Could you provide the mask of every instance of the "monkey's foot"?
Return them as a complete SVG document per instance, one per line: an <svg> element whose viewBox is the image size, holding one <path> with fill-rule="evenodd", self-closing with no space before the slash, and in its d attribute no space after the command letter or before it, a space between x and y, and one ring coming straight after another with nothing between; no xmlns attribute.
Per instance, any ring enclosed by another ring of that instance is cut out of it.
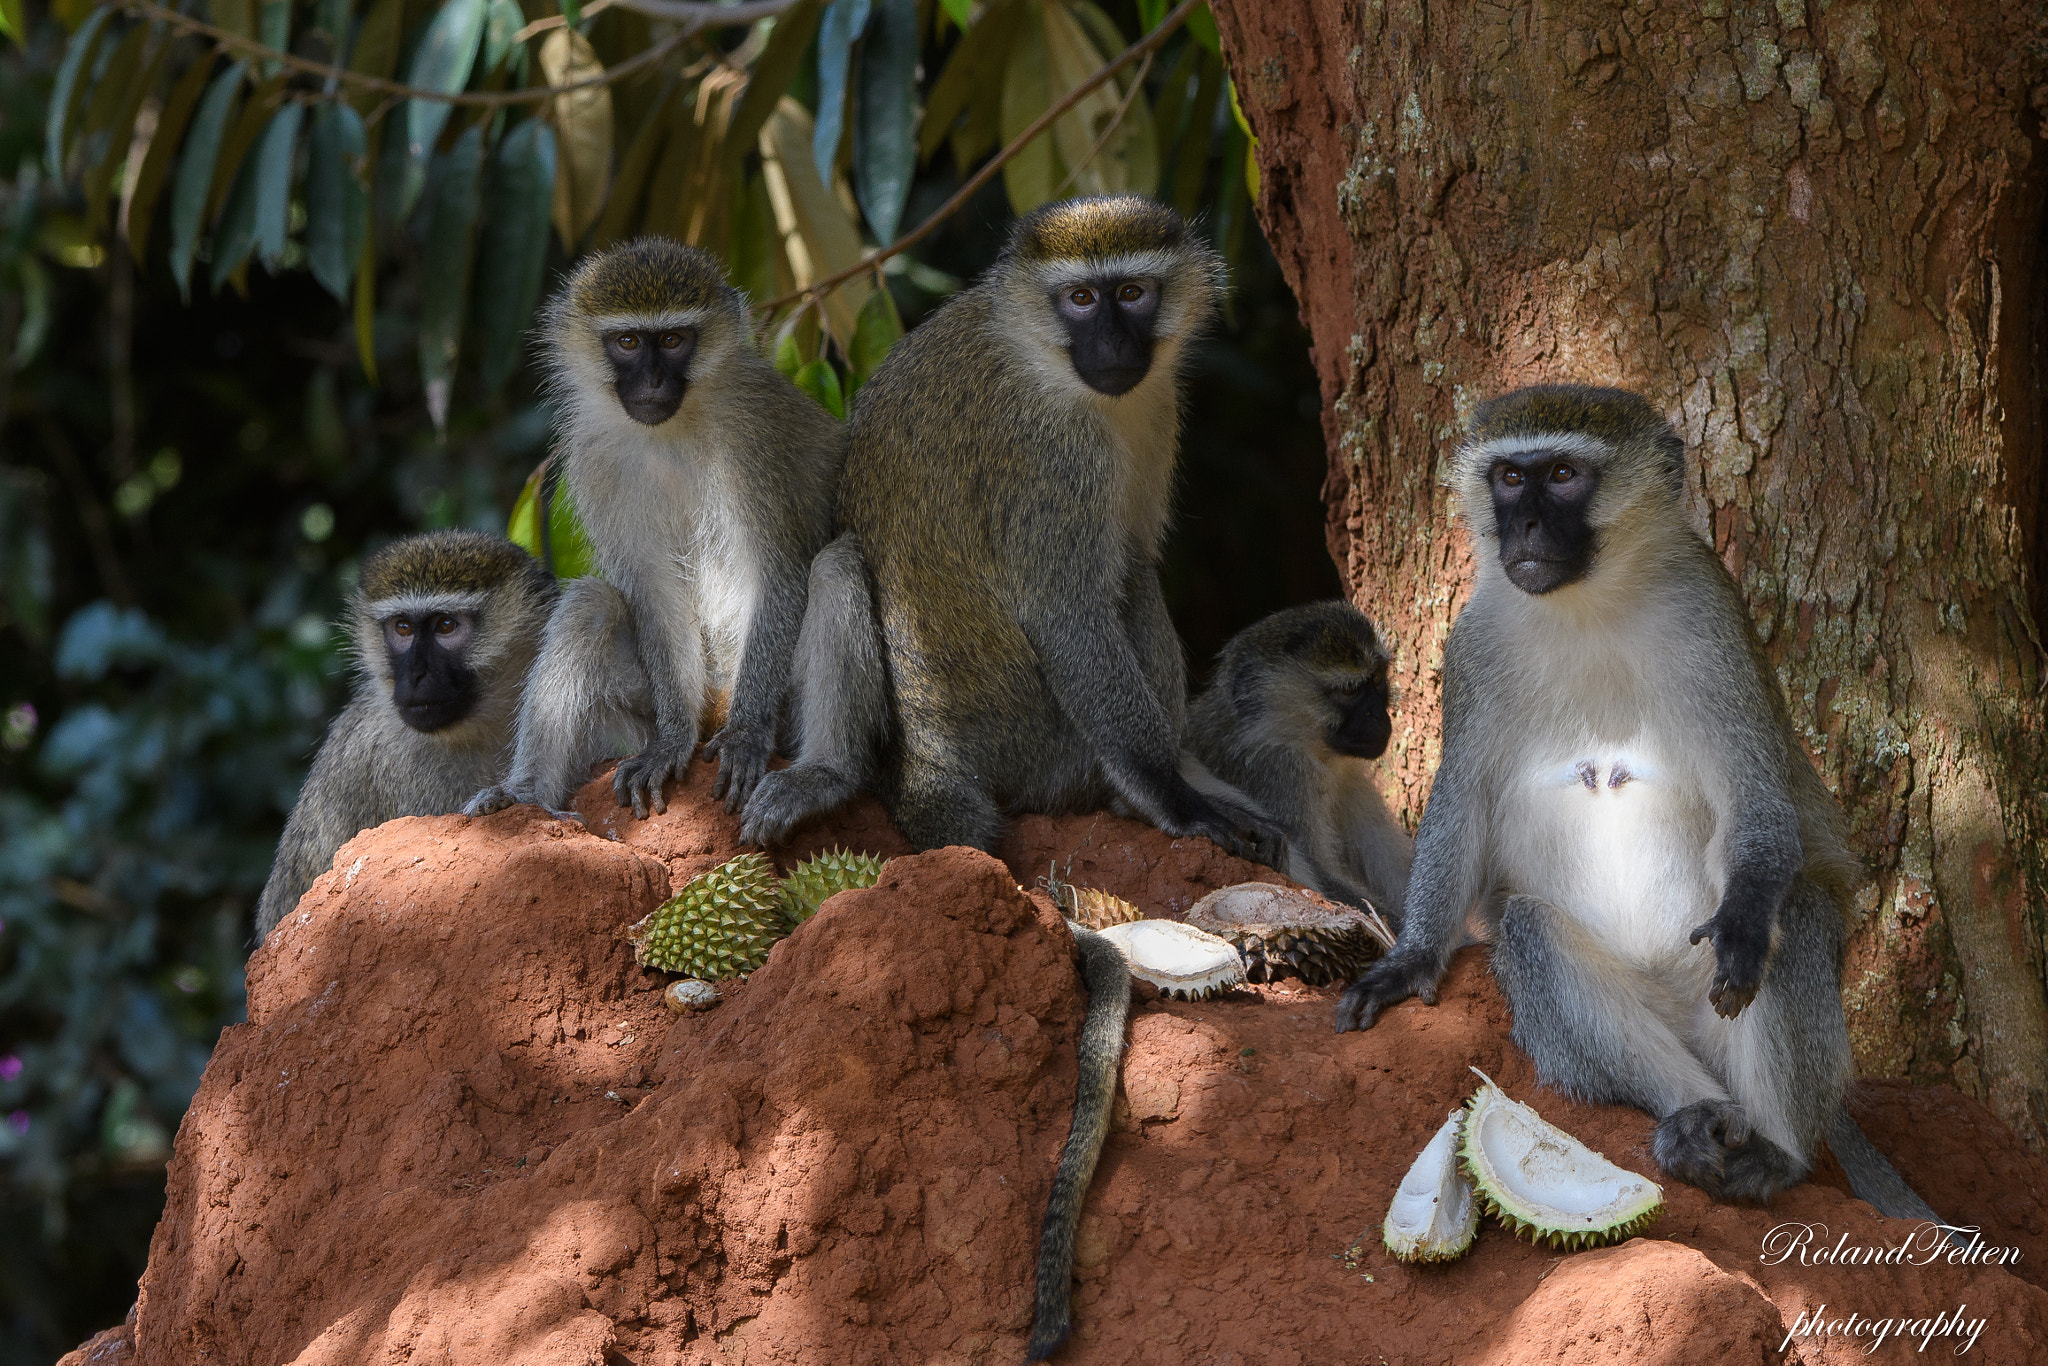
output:
<svg viewBox="0 0 2048 1366"><path fill-rule="evenodd" d="M1725 1199L1764 1202L1777 1192L1801 1181L1807 1168L1775 1143L1759 1134L1752 1134L1747 1141L1727 1154L1720 1193Z"/></svg>
<svg viewBox="0 0 2048 1366"><path fill-rule="evenodd" d="M494 813L519 803L520 798L501 784L484 789L471 798L462 809L462 814L471 817L478 817Z"/></svg>
<svg viewBox="0 0 2048 1366"><path fill-rule="evenodd" d="M728 813L740 811L746 807L753 792L766 774L774 748L772 736L761 728L730 723L705 742L705 754L719 758L719 769L714 781L712 797L723 798Z"/></svg>
<svg viewBox="0 0 2048 1366"><path fill-rule="evenodd" d="M1404 959L1397 955L1389 955L1370 966L1345 992L1338 1003L1335 1020L1335 1033L1368 1029L1384 1009L1412 996L1418 997L1433 1006L1437 1001L1436 987L1442 971L1431 963Z"/></svg>
<svg viewBox="0 0 2048 1366"><path fill-rule="evenodd" d="M740 834L741 843L766 845L783 843L803 821L838 808L855 795L857 783L825 764L799 762L793 766L764 774L746 804Z"/></svg>
<svg viewBox="0 0 2048 1366"><path fill-rule="evenodd" d="M1733 1154L1751 1141L1751 1130L1745 1109L1733 1101L1705 1100L1683 1107L1660 1121L1653 1138L1653 1155L1665 1172L1718 1196L1725 1194Z"/></svg>
<svg viewBox="0 0 2048 1366"><path fill-rule="evenodd" d="M658 739L639 753L620 761L613 775L614 791L619 805L632 807L637 819L647 819L650 813L666 813L665 785L669 779L682 777L696 748L693 735L687 741Z"/></svg>

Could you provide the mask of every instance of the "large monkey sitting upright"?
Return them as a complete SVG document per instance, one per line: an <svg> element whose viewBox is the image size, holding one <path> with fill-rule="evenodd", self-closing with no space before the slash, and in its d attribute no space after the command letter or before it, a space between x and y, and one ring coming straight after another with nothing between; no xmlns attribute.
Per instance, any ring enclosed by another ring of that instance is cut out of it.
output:
<svg viewBox="0 0 2048 1366"><path fill-rule="evenodd" d="M1804 1178L1825 1135L1860 1196L1895 1217L1934 1218L1842 1109L1853 1068L1838 988L1845 915L1860 869L1844 843L1837 807L1795 740L1779 686L1728 571L1685 519L1682 441L1642 398L1618 390L1544 385L1480 404L1454 466L1459 509L1477 543L1478 580L1445 645L1442 762L1420 825L1398 945L1349 987L1337 1008L1337 1030L1369 1027L1384 1008L1414 994L1429 1002L1474 910L1492 939L1492 967L1513 1009L1513 1033L1546 1083L1586 1100L1635 1105L1659 1117L1653 1152L1665 1171L1721 1197L1762 1199Z"/></svg>
<svg viewBox="0 0 2048 1366"><path fill-rule="evenodd" d="M1119 807L1174 835L1205 835L1232 851L1274 862L1283 841L1270 821L1236 802L1196 791L1177 766L1186 711L1184 650L1166 612L1157 571L1178 448L1180 376L1195 335L1213 313L1222 264L1170 208L1133 196L1053 203L1020 220L993 268L898 344L858 398L840 490L840 536L815 563L797 663L803 742L797 764L766 776L746 810L743 838L778 843L799 821L840 804L860 786L873 786L913 845L994 847L1008 813Z"/></svg>

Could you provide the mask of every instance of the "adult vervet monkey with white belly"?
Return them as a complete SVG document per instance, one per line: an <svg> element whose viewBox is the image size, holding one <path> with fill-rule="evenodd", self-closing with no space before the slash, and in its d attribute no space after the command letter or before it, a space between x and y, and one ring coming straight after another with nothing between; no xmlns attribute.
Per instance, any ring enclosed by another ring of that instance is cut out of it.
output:
<svg viewBox="0 0 2048 1366"><path fill-rule="evenodd" d="M521 709L514 761L505 783L477 793L465 810L477 816L524 800L561 814L591 762L627 748L614 776L614 795L640 817L667 809L663 784L684 774L702 733L724 709L723 727L706 745L721 761L714 789L735 811L746 801L777 747L811 560L829 537L844 429L758 353L745 297L726 283L715 257L667 238L640 238L587 259L552 301L544 325L549 392L557 407L564 478L604 577L571 582L551 620Z"/></svg>
<svg viewBox="0 0 2048 1366"><path fill-rule="evenodd" d="M1547 1083L1586 1100L1635 1105L1659 1117L1653 1152L1666 1171L1721 1197L1763 1199L1804 1178L1825 1135L1858 1195L1896 1217L1935 1217L1863 1136L1841 1104L1853 1072L1838 987L1845 916L1861 870L1843 842L1838 809L1795 739L1778 683L1728 571L1685 519L1683 442L1642 398L1617 390L1544 385L1480 404L1454 466L1458 508L1476 542L1478 580L1444 647L1443 756L1421 823L1397 947L1348 988L1337 1010L1337 1030L1369 1027L1384 1008L1412 994L1429 1000L1474 911L1492 942L1492 967L1513 1008L1513 1033Z"/></svg>

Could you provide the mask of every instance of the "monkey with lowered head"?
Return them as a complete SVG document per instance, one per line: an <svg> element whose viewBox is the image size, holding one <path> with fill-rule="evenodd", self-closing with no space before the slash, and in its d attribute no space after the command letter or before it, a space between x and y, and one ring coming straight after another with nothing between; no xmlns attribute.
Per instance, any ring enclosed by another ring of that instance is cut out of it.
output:
<svg viewBox="0 0 2048 1366"><path fill-rule="evenodd" d="M667 809L663 785L686 770L703 731L724 706L724 725L705 745L720 761L714 792L736 811L757 785L782 737L792 654L804 613L807 569L830 535L834 487L843 451L842 426L756 352L747 304L708 252L651 236L588 257L550 303L544 323L548 390L558 410L557 449L566 483L603 575L570 583L548 629L521 712L513 764L503 783L476 793L466 809L473 816L532 801L559 815L592 761L625 751L612 779L616 798L640 817Z"/></svg>
<svg viewBox="0 0 2048 1366"><path fill-rule="evenodd" d="M481 786L502 777L509 759L520 695L556 597L555 581L526 551L498 537L470 531L439 531L397 540L367 557L347 611L359 677L351 701L330 726L284 829L255 917L258 937L265 937L331 862L336 849L357 833L397 817L455 812Z"/></svg>
<svg viewBox="0 0 2048 1366"><path fill-rule="evenodd" d="M1652 1151L1664 1170L1721 1198L1763 1199L1805 1177L1824 1135L1859 1195L1890 1216L1935 1218L1862 1134L1841 1104L1853 1071L1838 987L1846 913L1860 869L1844 843L1838 809L1795 739L1779 685L1729 573L1685 518L1683 442L1651 405L1629 392L1542 385L1480 404L1454 462L1457 504L1477 542L1478 580L1444 647L1443 758L1421 821L1398 945L1348 988L1337 1007L1337 1030L1369 1027L1384 1008L1414 994L1429 1002L1474 910L1492 943L1492 969L1511 1005L1514 1036L1548 1084L1585 1100L1636 1105L1658 1117Z"/></svg>
<svg viewBox="0 0 2048 1366"><path fill-rule="evenodd" d="M1333 901L1374 909L1397 921L1412 859L1410 839L1389 810L1375 783L1369 762L1384 754L1391 736L1389 657L1368 617L1348 602L1328 601L1278 611L1235 635L1219 654L1211 683L1190 709L1184 769L1198 788L1212 792L1225 783L1275 820L1288 838L1287 874Z"/></svg>
<svg viewBox="0 0 2048 1366"><path fill-rule="evenodd" d="M838 514L842 535L813 568L798 670L803 746L796 765L766 776L747 809L742 837L768 842L871 785L904 835L920 849L956 844L992 849L1012 812L1063 812L1111 805L1177 836L1204 835L1236 853L1275 860L1281 840L1274 826L1241 802L1197 792L1177 766L1185 709L1185 658L1163 602L1157 569L1178 449L1180 378L1196 334L1213 313L1223 267L1171 209L1135 196L1048 204L1020 221L991 270L900 342L862 391L852 418Z"/></svg>

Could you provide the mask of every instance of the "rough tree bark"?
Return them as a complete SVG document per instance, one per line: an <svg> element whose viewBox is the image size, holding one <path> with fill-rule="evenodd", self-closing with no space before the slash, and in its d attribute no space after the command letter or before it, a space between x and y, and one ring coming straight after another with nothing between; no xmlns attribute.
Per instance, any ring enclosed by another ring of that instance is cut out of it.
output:
<svg viewBox="0 0 2048 1366"><path fill-rule="evenodd" d="M2048 1142L2047 768L2043 739L2043 574L2042 235L2048 40L2038 6L1788 0L1559 0L1487 4L1384 0L1233 0L1217 16L1263 176L1258 210L1310 325L1327 406L1329 545L1357 600L1397 641L1406 696L1391 765L1411 825L1436 765L1440 646L1472 574L1441 480L1444 455L1475 398L1525 383L1569 379L1635 388L1674 418L1692 449L1691 509L1741 584L1814 759L1844 803L1871 873L1844 983L1864 1075L1947 1080L1986 1099L2036 1147Z"/></svg>

